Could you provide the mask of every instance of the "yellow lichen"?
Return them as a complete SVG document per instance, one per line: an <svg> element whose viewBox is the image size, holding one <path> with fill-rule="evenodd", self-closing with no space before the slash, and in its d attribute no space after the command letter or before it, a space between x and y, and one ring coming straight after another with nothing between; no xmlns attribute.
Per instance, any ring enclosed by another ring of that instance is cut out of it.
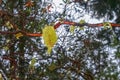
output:
<svg viewBox="0 0 120 80"><path fill-rule="evenodd" d="M75 29L75 26L71 25L73 26L70 26L70 32L73 33Z"/></svg>
<svg viewBox="0 0 120 80"><path fill-rule="evenodd" d="M48 49L49 50L47 50L49 54L50 54L50 53L52 49L52 48L56 42L57 40L57 36L53 26L45 26L45 28L43 30L43 36L42 34L44 42Z"/></svg>
<svg viewBox="0 0 120 80"><path fill-rule="evenodd" d="M11 21L8 21L4 24L9 28L7 29L12 29L13 27L13 25L9 22Z"/></svg>
<svg viewBox="0 0 120 80"><path fill-rule="evenodd" d="M18 39L23 36L23 34L19 32L20 33L15 34L15 37Z"/></svg>
<svg viewBox="0 0 120 80"><path fill-rule="evenodd" d="M105 29L109 28L112 29L112 27L110 23L108 22L104 22L103 25L104 29Z"/></svg>

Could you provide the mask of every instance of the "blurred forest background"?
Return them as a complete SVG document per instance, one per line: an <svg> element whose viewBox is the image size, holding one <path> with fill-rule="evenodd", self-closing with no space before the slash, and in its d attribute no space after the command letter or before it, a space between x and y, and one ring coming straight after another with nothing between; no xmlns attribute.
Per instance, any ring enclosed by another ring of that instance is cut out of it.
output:
<svg viewBox="0 0 120 80"><path fill-rule="evenodd" d="M82 19L86 14L91 16L91 20L94 18L99 19L97 20L103 19L103 21L109 21L120 24L120 0L60 0L55 1L51 0L0 0L0 78L4 80L120 80L120 27L107 28L102 26L93 28L89 26L74 26L75 29L71 30L70 25L65 25L67 24L60 25L60 27L56 29L56 34L57 32L58 39L52 50L50 54L51 55L47 54L47 48L43 40L42 36L37 36L31 33L35 33L41 34L43 29L45 25L50 25L54 26L57 22L62 21L69 21L79 23L88 23ZM59 5L56 5L57 1L58 1ZM94 20L93 23L97 23ZM29 33L32 34L27 35Z"/></svg>

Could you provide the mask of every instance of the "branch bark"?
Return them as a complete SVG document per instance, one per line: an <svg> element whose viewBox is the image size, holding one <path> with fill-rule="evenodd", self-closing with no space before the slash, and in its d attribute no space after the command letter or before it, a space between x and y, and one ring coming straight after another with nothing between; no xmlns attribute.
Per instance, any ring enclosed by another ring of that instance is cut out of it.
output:
<svg viewBox="0 0 120 80"><path fill-rule="evenodd" d="M67 25L80 26L78 27L84 26L88 26L93 28L97 27L101 27L104 26L104 23L99 23L95 24L85 23L82 24L74 22L68 21L63 21L59 22L54 25L54 29L56 29L60 27L60 25L67 24ZM41 37L43 35L40 33L31 33L24 31L19 30L19 31L10 32L6 31L0 31L0 34L16 34L20 32L21 33L25 36L34 37ZM120 27L120 24L112 23L109 24L113 27Z"/></svg>

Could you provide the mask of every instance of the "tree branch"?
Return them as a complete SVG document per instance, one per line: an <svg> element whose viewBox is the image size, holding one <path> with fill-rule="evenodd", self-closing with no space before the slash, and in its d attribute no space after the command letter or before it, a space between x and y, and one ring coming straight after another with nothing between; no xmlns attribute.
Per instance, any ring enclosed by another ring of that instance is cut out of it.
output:
<svg viewBox="0 0 120 80"><path fill-rule="evenodd" d="M104 23L99 23L95 24L85 23L82 24L74 22L68 21L61 21L63 22L59 22L56 24L54 26L55 29L59 27L60 25L65 24L77 26L87 26L95 28L93 27L99 27L104 26ZM110 23L112 27L120 27L120 24L112 23Z"/></svg>
<svg viewBox="0 0 120 80"><path fill-rule="evenodd" d="M82 23L82 24L74 22L68 21L63 21L59 22L54 25L54 29L56 29L60 27L60 25L67 24L67 25L80 26L78 27L84 26L88 26L93 28L96 27L100 27L104 26L104 23L91 24L89 23ZM20 32L21 33L25 36L34 37L41 37L43 35L40 33L31 33L24 31L19 30L19 31L10 32L6 31L0 31L0 34L16 34ZM120 24L112 23L108 23L113 27L120 27Z"/></svg>

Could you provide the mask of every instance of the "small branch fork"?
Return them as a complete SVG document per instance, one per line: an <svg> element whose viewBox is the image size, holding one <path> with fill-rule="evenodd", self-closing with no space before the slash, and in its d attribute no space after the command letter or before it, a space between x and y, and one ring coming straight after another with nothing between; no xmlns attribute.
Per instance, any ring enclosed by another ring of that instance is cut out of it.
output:
<svg viewBox="0 0 120 80"><path fill-rule="evenodd" d="M60 27L60 25L67 24L67 25L80 26L78 27L84 26L88 26L93 28L98 27L104 26L104 24L102 23L92 24L88 23L84 23L82 24L74 22L68 21L61 21L59 22L54 25L54 29L56 29ZM17 31L12 32L4 31L0 31L0 34L14 34L21 33L26 36L35 37L41 37L43 35L40 33L31 33L24 31L19 30ZM113 27L120 27L120 24L112 23L108 23Z"/></svg>

